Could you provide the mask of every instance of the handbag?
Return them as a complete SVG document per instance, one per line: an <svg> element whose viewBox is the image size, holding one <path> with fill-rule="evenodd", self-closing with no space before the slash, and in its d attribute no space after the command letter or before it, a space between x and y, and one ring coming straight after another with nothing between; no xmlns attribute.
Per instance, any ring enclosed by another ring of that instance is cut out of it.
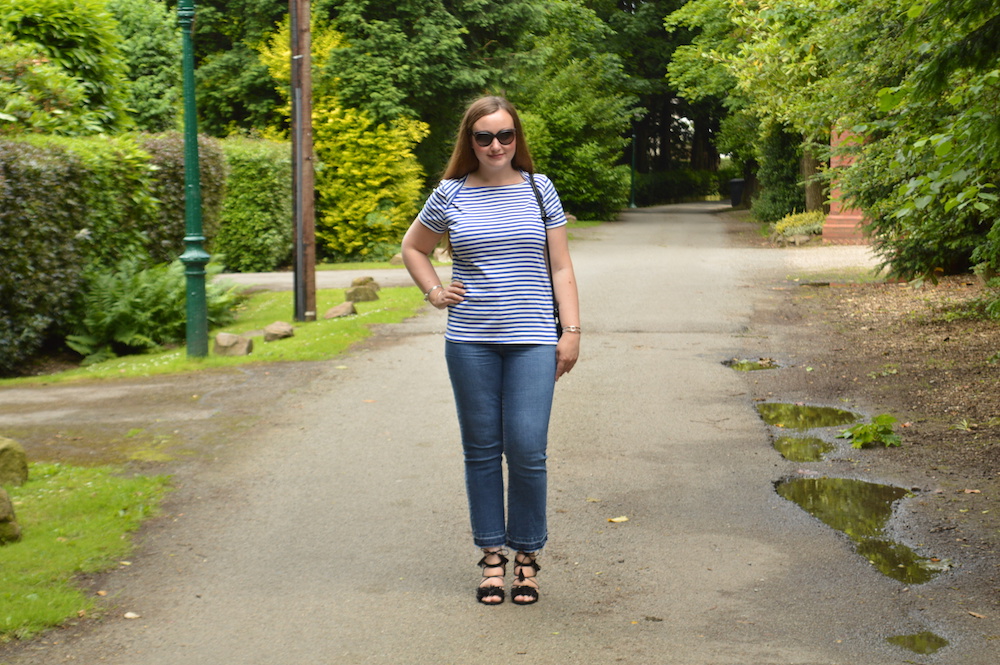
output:
<svg viewBox="0 0 1000 665"><path fill-rule="evenodd" d="M558 304L555 298L554 284L552 282L552 276L547 237L547 226L549 219L545 209L543 201L534 179L533 174L529 172L527 176L532 189L537 200L543 223L543 231L545 234L545 260L553 298L553 312L557 339L561 338L563 332L560 320Z"/></svg>

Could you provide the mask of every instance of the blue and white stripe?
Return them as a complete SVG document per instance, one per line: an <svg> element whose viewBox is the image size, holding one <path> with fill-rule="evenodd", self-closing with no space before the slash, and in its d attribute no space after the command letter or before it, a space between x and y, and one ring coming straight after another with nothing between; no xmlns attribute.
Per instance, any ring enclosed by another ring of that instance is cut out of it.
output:
<svg viewBox="0 0 1000 665"><path fill-rule="evenodd" d="M418 216L420 222L436 233L449 232L453 250L453 279L461 281L467 290L464 302L450 307L446 339L453 342L516 344L553 344L557 342L554 326L552 288L545 262L545 228L537 201L528 182L496 187L466 187L464 179L443 181L434 191ZM566 224L566 218L555 187L547 177L535 174L534 178L549 217L547 229Z"/></svg>

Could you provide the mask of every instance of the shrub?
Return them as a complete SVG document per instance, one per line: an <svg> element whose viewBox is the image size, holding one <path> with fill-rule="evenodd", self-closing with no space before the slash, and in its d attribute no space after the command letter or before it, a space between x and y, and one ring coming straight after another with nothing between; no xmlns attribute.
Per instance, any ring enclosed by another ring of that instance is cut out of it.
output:
<svg viewBox="0 0 1000 665"><path fill-rule="evenodd" d="M820 211L811 211L813 212L795 213L786 216L773 225L773 232L778 235L788 237L798 235L814 235L821 234L826 216L824 212Z"/></svg>
<svg viewBox="0 0 1000 665"><path fill-rule="evenodd" d="M292 213L291 150L287 143L239 138L229 138L222 143L229 173L219 229L211 245L211 253L220 253L227 270L249 272L273 270L287 264L292 259L294 227Z"/></svg>
<svg viewBox="0 0 1000 665"><path fill-rule="evenodd" d="M81 179L82 166L79 159L52 145L38 146L20 142L0 141L0 374L14 373L23 361L41 348L47 329L62 321L67 312L67 304L78 289L85 261L76 239L78 207L86 198Z"/></svg>
<svg viewBox="0 0 1000 665"><path fill-rule="evenodd" d="M127 125L128 118L125 112L126 68L120 49L123 38L116 32L116 19L106 10L104 0L0 0L0 26L14 35L18 43L36 43L50 60L81 83L84 94L83 106L94 113L97 131L115 131Z"/></svg>
<svg viewBox="0 0 1000 665"><path fill-rule="evenodd" d="M99 136L80 138L66 138L31 136L24 139L35 145L50 147L72 157L81 166L76 176L80 189L79 201L74 201L67 197L58 205L70 208L76 218L75 225L81 241L80 249L91 269L112 269L123 256L145 256L147 241L145 229L150 219L155 219L157 214L156 200L150 194L154 173L149 164L149 155L138 146L132 136L113 137Z"/></svg>
<svg viewBox="0 0 1000 665"><path fill-rule="evenodd" d="M636 203L639 207L689 200L696 200L716 194L719 187L717 172L686 169L677 170L656 172L644 174L636 174ZM728 179L726 185L728 193Z"/></svg>
<svg viewBox="0 0 1000 665"><path fill-rule="evenodd" d="M151 192L160 203L158 215L149 217L143 230L148 240L148 252L155 262L168 263L179 257L184 250L185 219L184 138L180 132L169 132L160 134L139 136L139 143L150 155L150 162L155 170ZM212 239L217 231L225 188L226 168L220 141L204 136L198 136L202 210L202 231L205 238Z"/></svg>
<svg viewBox="0 0 1000 665"><path fill-rule="evenodd" d="M805 210L805 188L800 182L800 153L801 135L787 131L783 126L775 124L765 130L762 136L758 154L759 168L757 175L760 188L759 195L752 201L751 208L752 214L761 222L775 222L797 210Z"/></svg>
<svg viewBox="0 0 1000 665"><path fill-rule="evenodd" d="M422 168L411 150L427 134L427 126L421 122L404 118L397 119L392 126L375 124L368 112L328 106L315 111L314 133L316 157L321 162L316 174L317 204L316 236L319 248L330 258L339 259L381 260L394 251L406 230L418 212L423 178Z"/></svg>
<svg viewBox="0 0 1000 665"><path fill-rule="evenodd" d="M74 334L67 337L67 345L85 357L84 365L122 355L140 352L182 342L186 336L186 278L183 265L180 261L144 268L140 260L131 257L121 260L114 272L89 272L79 310L81 314L74 326ZM233 309L243 300L236 288L220 286L210 278L221 272L221 266L211 262L206 269L206 298L209 327L225 325L233 320Z"/></svg>

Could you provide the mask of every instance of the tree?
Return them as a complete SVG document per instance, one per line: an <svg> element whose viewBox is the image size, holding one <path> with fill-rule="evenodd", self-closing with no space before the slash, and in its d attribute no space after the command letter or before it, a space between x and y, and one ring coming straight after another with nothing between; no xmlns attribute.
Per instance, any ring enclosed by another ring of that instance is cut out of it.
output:
<svg viewBox="0 0 1000 665"><path fill-rule="evenodd" d="M124 104L126 84L124 59L121 54L122 37L118 34L114 17L105 9L104 0L0 0L0 27L13 35L18 42L35 44L49 61L80 82L83 90L82 105L93 114L95 130L112 132L125 128L129 123Z"/></svg>
<svg viewBox="0 0 1000 665"><path fill-rule="evenodd" d="M128 89L127 109L139 130L158 132L176 128L178 107L181 100L181 35L175 19L160 0L109 0L108 8L118 21L118 31L123 36L122 53L128 66L128 77L131 83Z"/></svg>
<svg viewBox="0 0 1000 665"><path fill-rule="evenodd" d="M86 94L79 81L54 64L34 44L14 42L13 34L0 30L0 122L0 135L14 135L29 132L43 132L69 135L99 132L99 124L94 114L81 106Z"/></svg>

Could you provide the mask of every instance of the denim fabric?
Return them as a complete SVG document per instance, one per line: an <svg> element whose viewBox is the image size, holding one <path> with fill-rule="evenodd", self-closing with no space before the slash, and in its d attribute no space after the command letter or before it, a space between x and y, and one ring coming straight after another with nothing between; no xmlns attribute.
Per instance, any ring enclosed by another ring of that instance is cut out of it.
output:
<svg viewBox="0 0 1000 665"><path fill-rule="evenodd" d="M508 547L519 551L532 552L542 549L547 539L546 508L546 452L548 427L554 390L556 366L555 345L478 344L446 342L446 357L456 403L464 453L467 490L474 541L477 547ZM505 523L503 456L507 462L507 518Z"/></svg>

